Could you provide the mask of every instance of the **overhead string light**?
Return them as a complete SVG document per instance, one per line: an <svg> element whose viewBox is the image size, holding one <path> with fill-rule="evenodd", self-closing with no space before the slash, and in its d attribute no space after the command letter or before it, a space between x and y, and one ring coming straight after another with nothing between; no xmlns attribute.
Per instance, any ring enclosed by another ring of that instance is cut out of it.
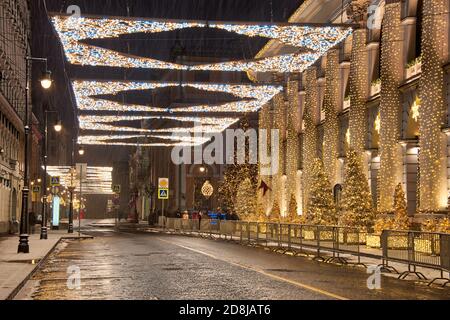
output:
<svg viewBox="0 0 450 320"><path fill-rule="evenodd" d="M78 137L78 144L90 144L105 143L110 141L132 139L136 139L141 138L152 139L171 140L173 144L177 142L185 143L192 146L204 144L210 140L210 137L206 136L191 136L172 134L173 135L150 134L145 135L139 134L133 134L129 135L82 135Z"/></svg>
<svg viewBox="0 0 450 320"><path fill-rule="evenodd" d="M67 58L71 64L133 68L148 68L178 70L223 70L228 71L287 72L302 72L332 47L341 42L352 33L352 27L343 25L333 26L327 25L319 26L291 24L278 25L274 24L261 25L240 23L236 24L224 23L208 23L192 21L181 22L108 18L97 18L54 16L51 20L61 40ZM155 59L135 56L79 42L88 39L116 38L121 35L137 33L157 33L195 27L206 27L220 29L251 37L257 36L277 40L282 43L300 48L305 52L280 56L264 58L260 60L240 61L234 61L222 64L208 64L191 66L167 62ZM225 69L217 69L224 65Z"/></svg>
<svg viewBox="0 0 450 320"><path fill-rule="evenodd" d="M97 96L116 94L123 91L156 89L159 88L180 86L179 82L167 82L163 83L147 82L99 81L81 81L75 80L72 84L79 111L80 110L109 111L120 111L125 112L129 111L144 112L166 112L170 113L183 112L253 112L257 111L275 95L282 90L282 86L266 85L228 84L184 83L180 85L183 87L190 87L202 90L209 91L228 93L244 100L215 105L203 105L173 108L172 109L130 104L126 104L100 98Z"/></svg>
<svg viewBox="0 0 450 320"><path fill-rule="evenodd" d="M86 176L87 178L83 180L83 194L111 194L112 176L113 167L96 167L88 166L86 170ZM79 185L80 183L79 175L75 174L76 175L71 176L71 166L47 166L47 173L51 176L59 176L61 185L65 187L71 186L71 180L75 186Z"/></svg>

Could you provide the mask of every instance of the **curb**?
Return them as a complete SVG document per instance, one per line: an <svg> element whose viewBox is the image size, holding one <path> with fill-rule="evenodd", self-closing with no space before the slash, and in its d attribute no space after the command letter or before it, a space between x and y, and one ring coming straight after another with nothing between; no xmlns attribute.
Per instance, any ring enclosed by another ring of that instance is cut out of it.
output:
<svg viewBox="0 0 450 320"><path fill-rule="evenodd" d="M53 246L42 259L38 262L34 268L16 287L7 297L5 300L13 300L15 297L24 286L30 279L40 268L46 261L51 254L52 254L55 249L60 243L62 240L87 239L92 239L95 237L91 236L80 237L72 236L69 236L65 237L61 237Z"/></svg>

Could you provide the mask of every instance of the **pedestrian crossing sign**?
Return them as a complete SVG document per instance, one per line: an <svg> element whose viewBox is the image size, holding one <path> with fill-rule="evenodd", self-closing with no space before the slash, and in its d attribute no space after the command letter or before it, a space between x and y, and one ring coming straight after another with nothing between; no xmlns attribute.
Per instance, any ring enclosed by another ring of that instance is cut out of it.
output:
<svg viewBox="0 0 450 320"><path fill-rule="evenodd" d="M50 182L51 186L60 186L60 177L58 176L52 176Z"/></svg>
<svg viewBox="0 0 450 320"><path fill-rule="evenodd" d="M169 189L167 188L159 188L158 191L158 199L163 199L161 200L168 199L169 199Z"/></svg>
<svg viewBox="0 0 450 320"><path fill-rule="evenodd" d="M121 185L117 184L115 185L114 186L113 184L112 189L115 194L120 194L121 192Z"/></svg>

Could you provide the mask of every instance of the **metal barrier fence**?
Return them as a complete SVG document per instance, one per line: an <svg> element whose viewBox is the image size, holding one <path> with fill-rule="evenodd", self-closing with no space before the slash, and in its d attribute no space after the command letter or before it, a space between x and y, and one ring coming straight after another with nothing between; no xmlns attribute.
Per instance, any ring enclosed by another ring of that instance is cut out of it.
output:
<svg viewBox="0 0 450 320"><path fill-rule="evenodd" d="M417 267L423 267L436 269L441 271L441 277L433 279L429 284L431 284L437 280L448 280L447 278L444 278L444 272L450 272L450 234L436 233L431 232L384 230L381 236L382 259L383 259L382 265L389 270L397 271L391 266L389 266L389 261L394 261L408 264L408 270L400 273L399 278L404 278L410 274L414 274L420 279L426 279L422 272L417 271ZM450 282L447 281L444 285Z"/></svg>
<svg viewBox="0 0 450 320"><path fill-rule="evenodd" d="M187 219L160 217L159 222L160 226L172 231L187 234L197 234L204 237L234 241L244 244L255 246L261 246L275 251L297 255L307 255L321 261L347 264L364 265L361 261L361 257L381 259L380 267L385 271L398 273L401 280L410 274L416 275L420 279L426 279L425 275L417 270L417 267L422 267L440 270L441 276L432 280L429 285L438 280L446 280L445 284L450 283L449 279L444 277L444 272L449 272L450 278L450 234L413 231L404 231L384 230L380 237L379 249L367 249L366 233L351 227L295 224L268 222L255 222L208 219ZM389 261L403 263L408 265L408 270L400 273L393 267L389 265ZM355 257L357 262L349 262L350 256Z"/></svg>

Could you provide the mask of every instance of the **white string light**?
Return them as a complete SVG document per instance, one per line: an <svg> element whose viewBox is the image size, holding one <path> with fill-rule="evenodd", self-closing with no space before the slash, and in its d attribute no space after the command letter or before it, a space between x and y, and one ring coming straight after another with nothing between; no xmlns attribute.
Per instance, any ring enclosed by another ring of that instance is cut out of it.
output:
<svg viewBox="0 0 450 320"><path fill-rule="evenodd" d="M84 65L135 68L148 68L178 70L200 70L253 71L264 72L268 71L281 72L300 72L313 63L331 48L342 41L352 33L352 28L348 26L314 26L293 24L279 25L262 25L239 23L240 24L218 23L208 24L200 22L180 22L102 18L94 18L54 16L52 22L60 38L67 57L70 63ZM146 58L123 54L115 51L81 43L80 40L107 38L116 38L123 34L144 33L157 33L194 27L206 27L220 29L252 37L258 36L277 40L285 44L305 49L306 53L270 57L252 61L234 61L222 64L209 64L193 66L184 65L162 61L150 58Z"/></svg>

